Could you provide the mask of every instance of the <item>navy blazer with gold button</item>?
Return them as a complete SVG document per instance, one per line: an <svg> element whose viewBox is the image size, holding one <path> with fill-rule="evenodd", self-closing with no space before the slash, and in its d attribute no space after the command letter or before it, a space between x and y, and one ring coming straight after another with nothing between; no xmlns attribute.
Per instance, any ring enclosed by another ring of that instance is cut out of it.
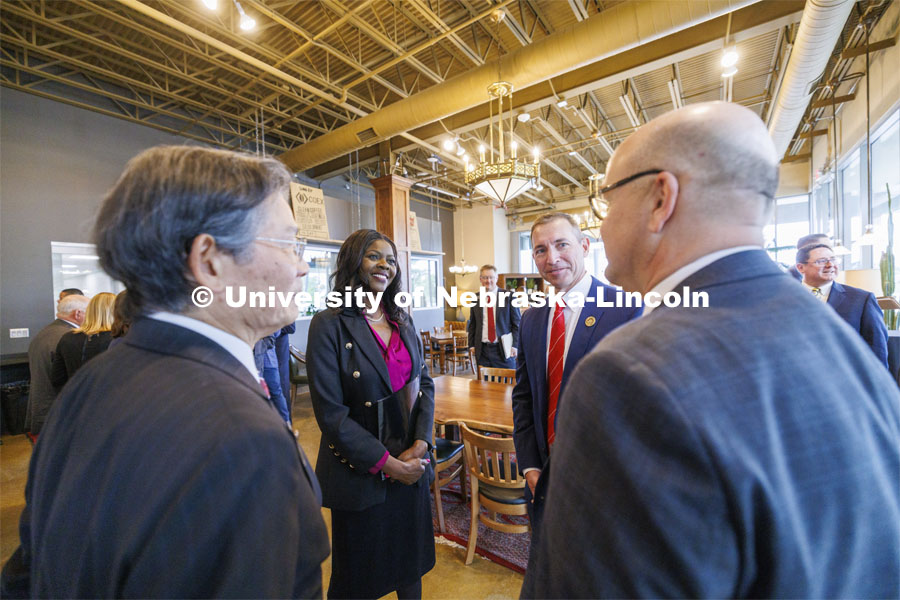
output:
<svg viewBox="0 0 900 600"><path fill-rule="evenodd" d="M340 510L361 510L384 501L387 482L378 474L374 475L368 472L385 454L386 448L378 439L377 416L377 401L392 394L390 379L382 352L365 319L353 308L326 309L315 315L311 322L307 347L307 370L313 407L322 434L315 472L322 487L324 507ZM401 338L410 355L412 366L410 378L420 376L419 393L409 421L413 436L431 445L434 411L434 385L423 357L422 345L411 318L407 315L398 325ZM416 485L428 484L430 470Z"/></svg>

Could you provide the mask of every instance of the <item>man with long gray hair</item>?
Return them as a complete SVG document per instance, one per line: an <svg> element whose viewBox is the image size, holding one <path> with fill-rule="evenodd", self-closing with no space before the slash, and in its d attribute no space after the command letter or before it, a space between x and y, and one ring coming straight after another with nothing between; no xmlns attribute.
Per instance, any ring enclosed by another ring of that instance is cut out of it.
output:
<svg viewBox="0 0 900 600"><path fill-rule="evenodd" d="M59 397L31 460L18 556L31 570L24 590L36 597L321 597L321 563L329 551L316 479L294 438L257 379L251 348L256 340L296 319L297 306L256 308L229 306L224 299L228 287L246 286L248 291L296 292L307 270L288 199L289 172L277 161L194 147L157 147L134 157L102 204L95 228L97 249L104 271L124 283L136 318L123 342L81 368Z"/></svg>
<svg viewBox="0 0 900 600"><path fill-rule="evenodd" d="M856 334L828 307L783 274L762 248L762 230L772 214L780 159L760 117L745 107L728 103L699 103L662 115L638 129L617 148L607 168L608 185L601 190L601 232L609 262L606 275L628 291L684 294L683 288L708 294L708 307L661 306L611 332L578 365L567 386L561 406L542 536L526 575L522 597L863 598L897 597L900 577L900 393L882 365Z"/></svg>

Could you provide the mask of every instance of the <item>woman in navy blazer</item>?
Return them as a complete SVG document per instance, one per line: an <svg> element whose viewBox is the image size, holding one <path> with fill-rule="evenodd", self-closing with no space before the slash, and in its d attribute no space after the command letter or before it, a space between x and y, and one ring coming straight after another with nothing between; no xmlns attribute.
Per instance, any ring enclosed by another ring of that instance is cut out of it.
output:
<svg viewBox="0 0 900 600"><path fill-rule="evenodd" d="M311 322L307 350L307 368L313 407L322 435L315 472L323 489L323 505L332 510L332 572L328 598L376 598L396 590L399 598L421 598L421 576L434 566L435 554L429 490L433 472L429 457L434 408L434 389L412 319L394 303L401 279L393 241L374 230L359 230L350 235L339 251L332 289L343 293L348 289L383 294L380 303L367 304L368 310L350 304L318 313ZM386 436L385 422L406 402L409 420L404 423L401 446L391 443L397 436Z"/></svg>

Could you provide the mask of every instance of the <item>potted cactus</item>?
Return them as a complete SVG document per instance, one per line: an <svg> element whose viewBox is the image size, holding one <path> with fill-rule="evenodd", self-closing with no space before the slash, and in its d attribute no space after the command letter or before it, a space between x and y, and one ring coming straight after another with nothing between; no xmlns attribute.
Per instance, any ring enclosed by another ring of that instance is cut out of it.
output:
<svg viewBox="0 0 900 600"><path fill-rule="evenodd" d="M880 266L882 281L883 295L893 297L895 290L895 258L893 252L893 235L894 231L892 215L892 200L889 185L886 184L888 199L888 242L886 250L882 254ZM884 313L884 318L886 325L889 330L897 329L900 319L900 315L897 310L886 310Z"/></svg>

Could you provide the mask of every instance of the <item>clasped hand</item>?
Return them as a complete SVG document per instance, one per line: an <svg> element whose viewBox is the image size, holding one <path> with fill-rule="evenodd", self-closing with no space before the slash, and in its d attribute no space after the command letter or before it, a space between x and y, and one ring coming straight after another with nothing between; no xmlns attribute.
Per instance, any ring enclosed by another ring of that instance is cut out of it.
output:
<svg viewBox="0 0 900 600"><path fill-rule="evenodd" d="M417 482L424 473L427 466L431 461L425 457L427 446L425 442L421 440L417 440L413 445L402 453L397 458L389 457L382 469L390 478L407 485L411 485Z"/></svg>

